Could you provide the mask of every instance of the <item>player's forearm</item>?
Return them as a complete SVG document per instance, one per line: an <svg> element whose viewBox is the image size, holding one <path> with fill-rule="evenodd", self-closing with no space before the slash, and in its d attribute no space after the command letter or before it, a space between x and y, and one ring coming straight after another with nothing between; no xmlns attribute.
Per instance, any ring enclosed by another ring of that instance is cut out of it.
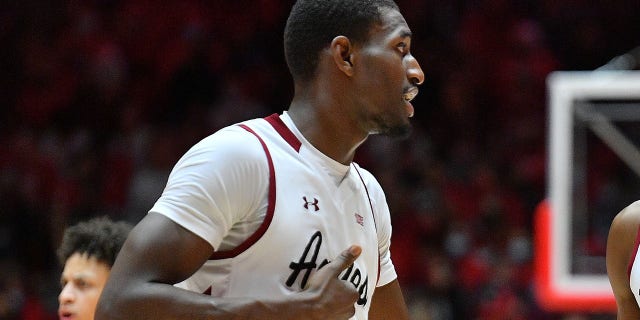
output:
<svg viewBox="0 0 640 320"><path fill-rule="evenodd" d="M165 284L150 283L134 288L114 289L110 290L105 289L100 300L95 317L96 320L135 319L191 319L195 320L208 319L313 319L313 302L304 294L295 295L286 301L266 300L258 300L250 298L217 298L184 290Z"/></svg>

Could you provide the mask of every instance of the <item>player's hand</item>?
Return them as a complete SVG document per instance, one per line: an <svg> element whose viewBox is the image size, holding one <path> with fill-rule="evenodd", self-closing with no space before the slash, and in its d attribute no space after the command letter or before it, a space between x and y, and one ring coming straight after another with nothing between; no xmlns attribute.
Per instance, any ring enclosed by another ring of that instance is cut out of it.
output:
<svg viewBox="0 0 640 320"><path fill-rule="evenodd" d="M360 255L362 250L360 246L354 245L345 250L331 262L322 268L313 276L309 280L305 293L309 294L310 298L309 302L313 304L313 311L311 317L314 319L347 319L351 317L355 314L355 309L354 305L358 298L359 294L356 287L347 282L340 280L338 277L340 273L354 263L354 262Z"/></svg>

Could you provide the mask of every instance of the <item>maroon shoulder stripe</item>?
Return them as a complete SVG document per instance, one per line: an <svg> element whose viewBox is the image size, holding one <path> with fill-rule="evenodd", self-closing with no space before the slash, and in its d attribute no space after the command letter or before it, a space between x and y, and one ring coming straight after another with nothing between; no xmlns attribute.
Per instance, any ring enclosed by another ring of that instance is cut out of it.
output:
<svg viewBox="0 0 640 320"><path fill-rule="evenodd" d="M254 131L246 125L240 124L239 126L251 133L258 139L262 146L267 158L269 170L268 205L265 218L259 228L247 239L234 249L226 251L219 251L215 252L211 255L210 260L224 259L236 257L236 256L245 251L262 237L268 228L273 218L275 209L276 189L276 182L273 161L270 152L263 139Z"/></svg>
<svg viewBox="0 0 640 320"><path fill-rule="evenodd" d="M265 120L282 136L284 140L296 150L296 152L299 152L302 143L286 125L277 113L275 113L263 119Z"/></svg>
<svg viewBox="0 0 640 320"><path fill-rule="evenodd" d="M627 273L629 278L630 278L632 269L640 243L640 226L639 228L636 237L633 249L633 252L630 258L627 269Z"/></svg>

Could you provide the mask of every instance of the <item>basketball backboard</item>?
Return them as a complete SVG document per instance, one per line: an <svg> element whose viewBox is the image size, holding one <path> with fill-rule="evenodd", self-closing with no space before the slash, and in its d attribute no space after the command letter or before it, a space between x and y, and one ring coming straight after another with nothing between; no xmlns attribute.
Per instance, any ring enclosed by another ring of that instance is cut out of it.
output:
<svg viewBox="0 0 640 320"><path fill-rule="evenodd" d="M559 311L616 311L616 305L607 276L603 244L606 248L606 236L611 220L616 213L631 202L640 198L640 71L581 71L577 72L554 72L548 78L548 144L547 199L539 207L536 213L535 236L535 254L536 294L539 302L545 309Z"/></svg>

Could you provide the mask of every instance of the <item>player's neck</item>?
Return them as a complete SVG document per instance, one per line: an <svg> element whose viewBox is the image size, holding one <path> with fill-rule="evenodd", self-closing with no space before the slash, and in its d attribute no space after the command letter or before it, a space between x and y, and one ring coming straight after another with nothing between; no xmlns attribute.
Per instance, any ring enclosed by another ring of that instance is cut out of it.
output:
<svg viewBox="0 0 640 320"><path fill-rule="evenodd" d="M314 147L333 159L344 164L349 164L353 160L357 147L365 141L368 135L359 129L355 124L351 123L351 118L346 114L345 110L330 92L317 90L300 90L296 89L296 94L290 105L288 112L291 118L300 132Z"/></svg>

